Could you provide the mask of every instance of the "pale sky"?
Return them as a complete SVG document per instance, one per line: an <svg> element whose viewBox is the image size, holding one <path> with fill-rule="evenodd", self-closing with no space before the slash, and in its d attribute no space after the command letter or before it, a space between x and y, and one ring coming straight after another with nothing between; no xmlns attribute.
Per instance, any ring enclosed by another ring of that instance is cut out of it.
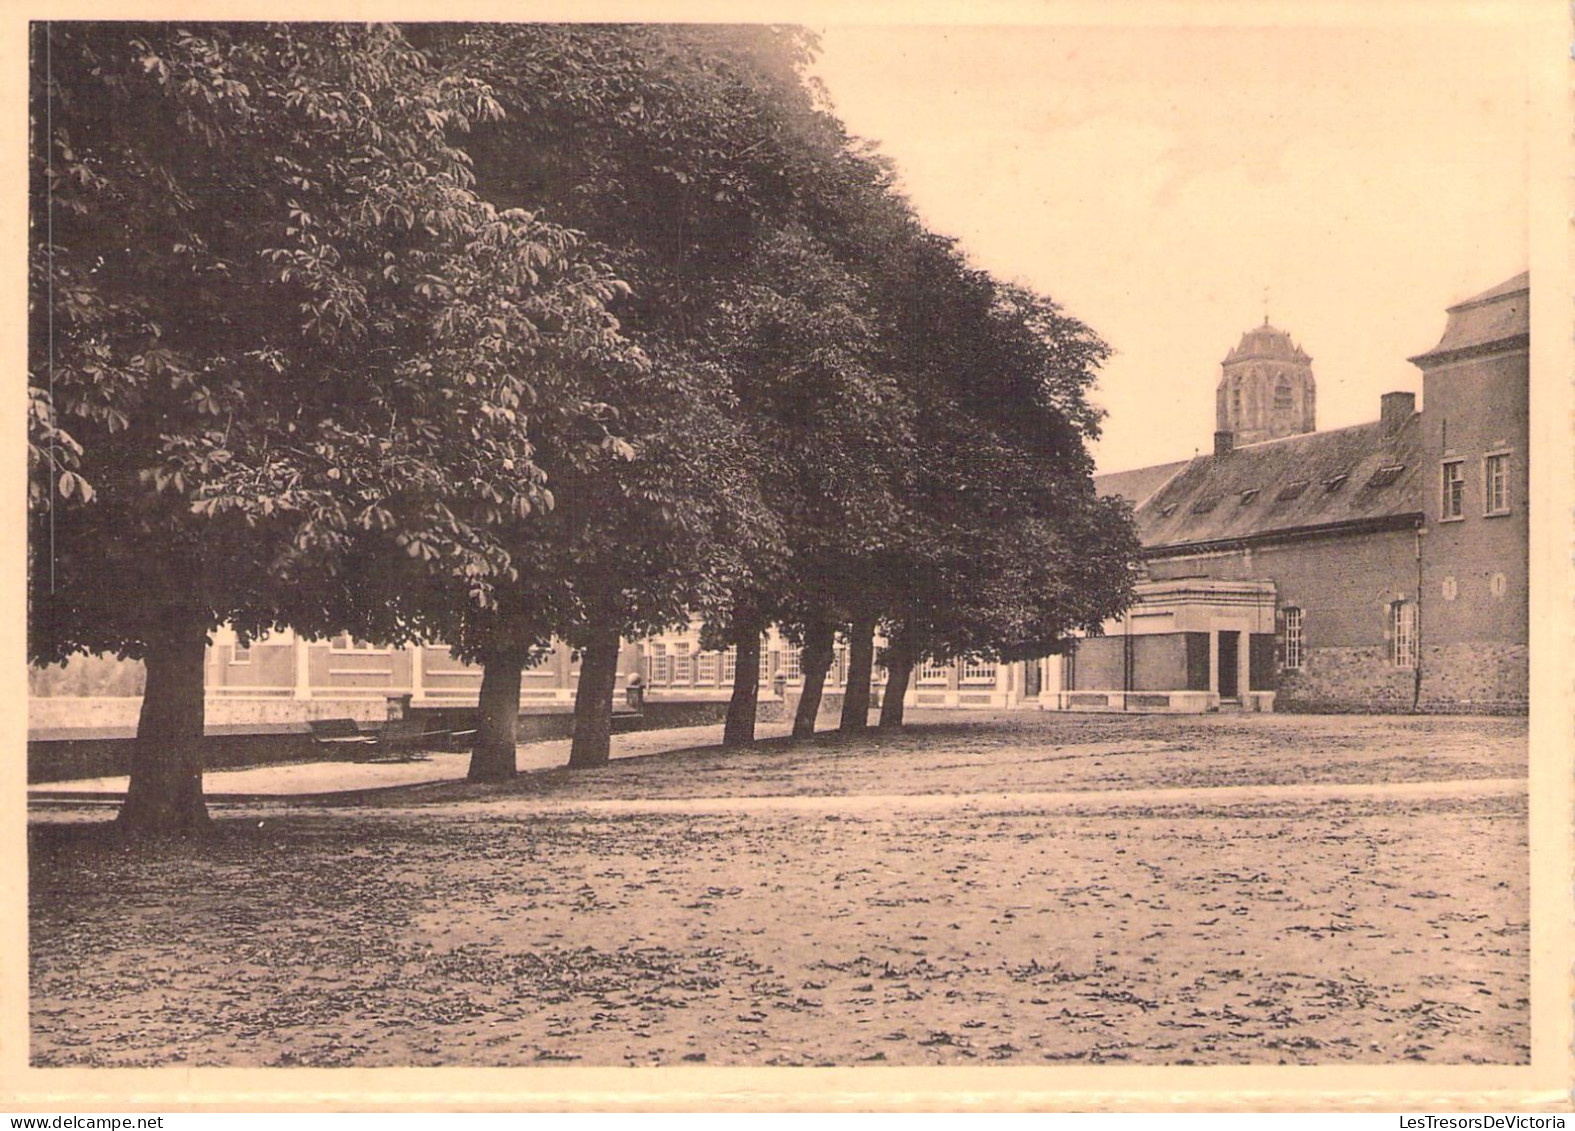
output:
<svg viewBox="0 0 1575 1131"><path fill-rule="evenodd" d="M1147 465L1211 450L1219 362L1245 331L1267 315L1312 355L1321 430L1376 419L1381 392L1421 389L1420 373L1405 360L1439 340L1447 307L1528 267L1525 30L1483 18L1514 14L1508 4L1422 26L1216 28L824 26L820 74L843 121L896 161L904 189L930 228L958 238L973 263L1049 294L1116 347L1093 398L1110 412L1095 452L1102 472Z"/></svg>

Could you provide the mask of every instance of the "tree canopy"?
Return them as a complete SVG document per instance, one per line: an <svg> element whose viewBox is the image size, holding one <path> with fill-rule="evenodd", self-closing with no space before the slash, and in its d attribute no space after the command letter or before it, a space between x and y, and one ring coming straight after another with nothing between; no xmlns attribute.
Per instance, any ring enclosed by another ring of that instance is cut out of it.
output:
<svg viewBox="0 0 1575 1131"><path fill-rule="evenodd" d="M29 380L30 656L37 663L98 650L147 659L149 673L128 822L178 831L200 826L201 643L225 621L245 636L276 626L380 640L440 639L487 667L482 704L511 725L494 736L489 774L510 772L520 670L555 637L583 650L586 735L575 760L602 757L618 640L704 617L709 639L740 644L739 736L752 734L755 650L768 620L828 655L833 631L850 632L865 691L877 623L906 656L1040 656L1125 603L1136 546L1127 514L1094 496L1087 446L1099 423L1087 395L1108 347L1047 297L991 277L923 225L874 148L847 133L807 69L816 40L801 28L658 25L78 24L36 25L33 43Z"/></svg>
<svg viewBox="0 0 1575 1131"><path fill-rule="evenodd" d="M341 567L357 545L463 577L479 603L510 564L494 528L543 508L551 499L523 422L542 416L569 421L610 443L607 412L563 377L588 361L637 373L646 364L605 308L626 285L584 250L577 232L521 210L500 210L476 195L469 157L451 139L501 111L482 82L434 67L393 28L332 26L37 24L32 164L33 232L30 343L30 654L40 662L88 649L148 659L176 637L190 642L227 619L246 632L275 623L393 638L406 630Z"/></svg>

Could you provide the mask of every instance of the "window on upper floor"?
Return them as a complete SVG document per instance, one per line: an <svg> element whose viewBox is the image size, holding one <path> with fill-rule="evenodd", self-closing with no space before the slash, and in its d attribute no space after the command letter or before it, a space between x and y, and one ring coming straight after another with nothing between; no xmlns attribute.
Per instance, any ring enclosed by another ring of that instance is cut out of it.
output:
<svg viewBox="0 0 1575 1131"><path fill-rule="evenodd" d="M1510 510L1510 452L1499 452L1487 455L1484 459L1484 513L1489 516L1509 514Z"/></svg>
<svg viewBox="0 0 1575 1131"><path fill-rule="evenodd" d="M1441 521L1455 521L1464 518L1464 492L1465 480L1464 461L1458 460L1442 462L1441 496L1440 515Z"/></svg>
<svg viewBox="0 0 1575 1131"><path fill-rule="evenodd" d="M1418 621L1416 603L1406 600L1398 600L1388 606L1390 646L1390 659L1393 666L1401 668L1415 668L1417 659L1417 637Z"/></svg>
<svg viewBox="0 0 1575 1131"><path fill-rule="evenodd" d="M233 647L230 659L231 664L249 664L251 661L251 649L250 645L244 645L237 642Z"/></svg>
<svg viewBox="0 0 1575 1131"><path fill-rule="evenodd" d="M1304 633L1304 611L1297 607L1287 607L1284 611L1284 668L1298 671L1303 667L1305 654Z"/></svg>
<svg viewBox="0 0 1575 1131"><path fill-rule="evenodd" d="M1276 409L1289 409L1294 407L1293 394L1290 383L1282 381L1275 386L1273 404Z"/></svg>

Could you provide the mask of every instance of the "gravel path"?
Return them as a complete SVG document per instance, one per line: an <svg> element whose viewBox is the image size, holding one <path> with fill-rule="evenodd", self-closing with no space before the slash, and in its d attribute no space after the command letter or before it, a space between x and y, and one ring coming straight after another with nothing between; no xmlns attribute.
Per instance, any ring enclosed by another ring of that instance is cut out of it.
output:
<svg viewBox="0 0 1575 1131"><path fill-rule="evenodd" d="M1525 721L1289 718L1071 720L1023 715L925 716L905 735L646 754L586 774L551 769L502 786L422 785L301 806L281 799L220 809L219 834L207 844L127 848L102 835L106 813L34 813L31 832L32 1056L35 1065L309 1065L1161 1063L1524 1063L1530 1053Z"/></svg>

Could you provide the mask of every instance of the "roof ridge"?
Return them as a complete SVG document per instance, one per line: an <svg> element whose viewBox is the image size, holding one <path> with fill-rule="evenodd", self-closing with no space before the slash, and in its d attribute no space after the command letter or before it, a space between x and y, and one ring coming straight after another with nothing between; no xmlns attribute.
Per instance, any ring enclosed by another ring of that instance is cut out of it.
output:
<svg viewBox="0 0 1575 1131"><path fill-rule="evenodd" d="M1467 309L1488 304L1513 295L1530 292L1529 270L1519 273L1499 284L1446 307L1446 313Z"/></svg>
<svg viewBox="0 0 1575 1131"><path fill-rule="evenodd" d="M1305 439L1311 437L1325 436L1384 425L1381 419L1333 428L1322 429L1259 441L1234 447L1231 451L1241 451L1260 448L1289 441ZM1419 411L1412 415L1421 415Z"/></svg>

